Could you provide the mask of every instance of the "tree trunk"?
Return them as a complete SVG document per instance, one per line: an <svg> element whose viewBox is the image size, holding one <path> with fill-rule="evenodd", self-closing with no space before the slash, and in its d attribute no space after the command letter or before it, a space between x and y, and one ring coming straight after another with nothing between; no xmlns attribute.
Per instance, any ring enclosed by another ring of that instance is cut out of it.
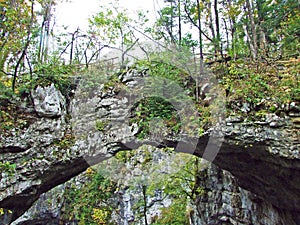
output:
<svg viewBox="0 0 300 225"><path fill-rule="evenodd" d="M230 30L231 46L230 46L230 44L228 41L228 48L231 47L231 52L232 50L232 56L234 60L235 60L237 56L235 42L235 35L236 23L236 19L235 15L229 14L228 13L229 28L227 29L231 29ZM227 9L230 10L232 9L232 0L227 0ZM226 20L225 18L224 20Z"/></svg>
<svg viewBox="0 0 300 225"><path fill-rule="evenodd" d="M21 64L23 60L26 55L26 52L29 46L31 37L31 31L34 19L34 1L32 1L31 4L31 15L30 22L28 26L28 28L26 42L23 49L22 50L21 56L19 58L14 69L13 79L12 84L12 90L15 91L16 80L17 78L19 67Z"/></svg>
<svg viewBox="0 0 300 225"><path fill-rule="evenodd" d="M230 45L229 38L229 32L228 27L226 21L226 20L227 19L223 18L224 25L225 27L226 37L226 41L227 45L226 47L227 53Z"/></svg>
<svg viewBox="0 0 300 225"><path fill-rule="evenodd" d="M256 53L255 55L256 51L255 48L251 39L251 37L248 31L248 29L246 25L243 25L243 27L246 37L247 41L249 45L249 47L251 54L254 59L256 58Z"/></svg>
<svg viewBox="0 0 300 225"><path fill-rule="evenodd" d="M265 16L263 10L263 5L261 1L259 0L255 2L257 3L256 4L258 15L258 34L259 39L258 41L260 52L263 56L266 56L267 54L266 48L267 44L266 35L263 28L264 16Z"/></svg>
<svg viewBox="0 0 300 225"><path fill-rule="evenodd" d="M181 21L182 23L181 18L181 4L180 0L178 2L178 26L179 32L178 30L179 34L179 45L183 44L182 43L182 26Z"/></svg>
<svg viewBox="0 0 300 225"><path fill-rule="evenodd" d="M215 44L216 38L213 22L212 13L212 5L210 1L208 3L208 8L210 9L209 18L209 26L211 30L213 43L214 47L214 58L218 57L217 56L217 54L218 48L216 42Z"/></svg>
<svg viewBox="0 0 300 225"><path fill-rule="evenodd" d="M148 225L147 216L147 195L146 195L147 193L146 192L147 188L144 184L142 187L143 199L144 203L143 210L143 214L145 225Z"/></svg>
<svg viewBox="0 0 300 225"><path fill-rule="evenodd" d="M215 20L216 30L217 40L217 44L218 50L222 58L223 58L222 45L221 41L220 28L219 18L218 5L218 1L216 0L214 0L214 4Z"/></svg>
<svg viewBox="0 0 300 225"><path fill-rule="evenodd" d="M249 42L251 42L252 48L251 46L251 51L253 59L256 59L257 57L258 50L257 43L257 37L256 26L254 18L254 14L252 4L251 5L250 0L246 0L246 6L248 15L250 22L250 30L251 34L248 33L249 38Z"/></svg>
<svg viewBox="0 0 300 225"><path fill-rule="evenodd" d="M231 24L230 22L231 26L231 42L232 42L231 46L233 54L234 61L237 57L237 55L235 43L236 39L235 41L235 31L236 27L235 29L236 24L235 19L232 19Z"/></svg>
<svg viewBox="0 0 300 225"><path fill-rule="evenodd" d="M41 28L40 39L39 47L38 52L39 61L42 62L48 61L47 60L49 48L49 42L51 17L52 17L51 13L53 4L54 4L52 0L48 1L50 2L46 2L42 4L43 12L43 20Z"/></svg>
<svg viewBox="0 0 300 225"><path fill-rule="evenodd" d="M198 102L199 98L199 77L200 76L202 75L204 70L203 65L203 59L204 61L203 52L203 45L202 34L201 19L200 4L199 0L197 0L197 7L198 23L199 33L198 31L199 39L200 63L200 67L199 76L197 75L196 76L196 99Z"/></svg>
<svg viewBox="0 0 300 225"><path fill-rule="evenodd" d="M79 30L79 28L77 28L77 30L73 33L71 35L71 40L70 55L70 59L69 64L72 65L73 59L74 46L74 42L76 39L76 35L78 34Z"/></svg>

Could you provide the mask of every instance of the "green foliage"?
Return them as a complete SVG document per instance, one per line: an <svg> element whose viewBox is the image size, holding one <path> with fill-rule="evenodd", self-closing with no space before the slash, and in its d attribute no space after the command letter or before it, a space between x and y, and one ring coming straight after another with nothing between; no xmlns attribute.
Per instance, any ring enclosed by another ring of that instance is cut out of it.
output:
<svg viewBox="0 0 300 225"><path fill-rule="evenodd" d="M15 124L14 125L14 120L11 115L7 112L3 110L0 111L1 121L1 130L6 131L4 130L9 130L13 128Z"/></svg>
<svg viewBox="0 0 300 225"><path fill-rule="evenodd" d="M155 183L153 182L149 185L147 191L148 195L152 195L154 191L158 189L163 190L164 195L169 196L172 201L171 207L163 208L162 211L162 215L160 218L156 218L155 222L153 224L159 225L168 224L179 224L177 225L189 224L188 210L188 204L196 204L197 197L204 194L204 189L200 186L199 181L201 179L205 179L201 172L201 166L200 162L198 158L194 156L186 156L183 154L181 155L186 158L180 158L186 162L184 163L176 163L175 161L172 163L177 164L177 172L172 174L160 174L155 176Z"/></svg>
<svg viewBox="0 0 300 225"><path fill-rule="evenodd" d="M4 103L2 105L10 101L15 94L11 89L11 83L9 79L7 81L3 80L0 81L0 103Z"/></svg>
<svg viewBox="0 0 300 225"><path fill-rule="evenodd" d="M78 87L76 91L77 94L83 97L84 96L88 97L94 95L95 90L99 90L101 87L103 92L112 92L117 93L121 90L125 90L126 86L122 83L118 77L119 73L122 73L117 71L120 69L115 66L112 66L103 62L99 62L99 63L92 66L88 69L80 73L80 82Z"/></svg>
<svg viewBox="0 0 300 225"><path fill-rule="evenodd" d="M241 33L235 35L238 37L235 37L232 41L232 45L229 49L228 47L228 53L232 58L239 57L247 57L250 55L250 51L248 47L246 42L243 39L243 35L241 27L236 29Z"/></svg>
<svg viewBox="0 0 300 225"><path fill-rule="evenodd" d="M56 57L52 57L54 58L48 61L50 62L44 63L40 63L36 65L36 71L32 76L27 78L29 80L24 79L24 82L31 82L26 84L30 85L28 86L33 88L37 86L37 85L46 86L52 83L54 83L57 88L61 91L63 95L68 96L69 92L71 91L72 81L71 77L76 73L76 69L74 66L70 65L65 65L59 61Z"/></svg>
<svg viewBox="0 0 300 225"><path fill-rule="evenodd" d="M12 214L12 211L10 210L8 210L4 208L0 208L0 216L4 215L6 212L10 214Z"/></svg>
<svg viewBox="0 0 300 225"><path fill-rule="evenodd" d="M134 105L133 112L134 116L131 120L131 123L137 123L141 130L137 137L144 138L151 133L151 129L150 122L154 119L161 119L166 127L170 129L171 132L178 133L180 129L180 120L173 105L168 102L160 97L148 97L150 98L145 98Z"/></svg>
<svg viewBox="0 0 300 225"><path fill-rule="evenodd" d="M247 102L254 108L258 105L262 108L273 112L276 110L273 105L278 105L287 104L292 101L299 101L299 93L300 85L296 71L299 71L299 65L298 61L294 59L290 59L281 63L273 63L271 66L264 63L254 63L243 61L231 62L227 70L223 75L222 83L225 89L229 91L228 102L236 101L243 102L241 103Z"/></svg>
<svg viewBox="0 0 300 225"><path fill-rule="evenodd" d="M161 188L165 194L172 196L176 198L181 198L185 199L189 198L191 201L195 200L198 195L203 195L204 191L197 181L200 175L201 177L201 164L198 158L194 156L190 156L186 162L176 173L172 174L167 177L160 177L160 182L155 184L149 187L149 193L157 188Z"/></svg>
<svg viewBox="0 0 300 225"><path fill-rule="evenodd" d="M20 52L23 48L27 39L27 33L30 28L31 9L30 4L25 1L21 0L12 1L6 0L2 0L0 3L0 32L1 36L0 43L0 78L3 74L2 73L5 69L5 67L11 69L14 65L17 58Z"/></svg>
<svg viewBox="0 0 300 225"><path fill-rule="evenodd" d="M298 14L291 13L287 16L286 20L281 22L282 27L283 27L282 31L281 31L284 36L284 38L282 42L285 54L290 55L294 54L296 52L295 51L299 53L300 49L300 43L299 38L300 34L299 29L300 31L300 14L298 11Z"/></svg>
<svg viewBox="0 0 300 225"><path fill-rule="evenodd" d="M299 39L300 22L299 3L295 0L288 0L286 1L280 0L275 2L271 1L266 1L259 4L261 9L259 15L263 21L261 23L261 27L265 32L267 36L267 41L270 42L269 49L270 55L274 55L274 52L279 52L283 56L289 56L295 54L295 53L299 55L299 50L300 46Z"/></svg>
<svg viewBox="0 0 300 225"><path fill-rule="evenodd" d="M54 145L58 147L58 148L62 150L64 149L64 150L68 149L75 144L75 138L74 136L70 134L66 134L61 140L58 140L54 142Z"/></svg>
<svg viewBox="0 0 300 225"><path fill-rule="evenodd" d="M178 35L174 35L177 33L172 31L177 28L177 25L175 21L176 15L178 12L177 8L174 6L166 6L160 10L160 16L157 21L156 21L154 26L155 30L155 33L154 33L157 39L165 38L163 39L170 42L172 41L174 42L175 41L174 39L178 40ZM167 29L167 33L166 31Z"/></svg>
<svg viewBox="0 0 300 225"><path fill-rule="evenodd" d="M137 123L141 131L138 135L142 139L151 132L150 127L150 121L162 122L164 124L158 124L156 125L166 126L170 132L178 133L181 127L180 119L174 105L190 100L189 95L192 91L193 87L190 83L190 75L183 68L186 64L184 66L180 65L181 61L185 61L185 59L180 58L180 53L178 56L173 53L172 55L165 53L161 53L159 56L155 54L151 56L154 60L138 60L133 67L135 69L142 73L146 71L151 79L148 79L143 91L152 97L146 98L135 104L133 111L133 117L131 121L133 123ZM174 61L174 65L170 63Z"/></svg>
<svg viewBox="0 0 300 225"><path fill-rule="evenodd" d="M199 119L199 130L198 134L200 138L204 133L205 129L206 131L208 127L213 124L214 121L212 121L211 111L212 107L210 106L207 107L201 106L198 107Z"/></svg>
<svg viewBox="0 0 300 225"><path fill-rule="evenodd" d="M21 130L25 128L30 124L30 119L25 115L27 114L19 113L17 110L17 106L14 104L7 102L3 102L4 104L0 106L0 130L4 135L8 135L11 130L14 129L17 131Z"/></svg>
<svg viewBox="0 0 300 225"><path fill-rule="evenodd" d="M118 151L114 157L118 160L119 160L124 163L125 163L129 162L134 155L135 155L134 151L119 151L119 153Z"/></svg>
<svg viewBox="0 0 300 225"><path fill-rule="evenodd" d="M65 201L63 219L68 220L76 219L80 225L88 224L93 225L105 224L109 225L112 223L109 221L114 207L108 203L109 198L111 198L115 190L116 186L112 181L104 177L100 174L96 172L89 168L87 171L87 179L84 184L80 187L76 187L73 183L65 193Z"/></svg>
<svg viewBox="0 0 300 225"><path fill-rule="evenodd" d="M149 148L148 146L144 146L139 149L140 150L121 151L117 153L114 157L119 161L120 161L125 164L126 163L128 163L132 165L133 166L140 166L141 170L142 169L147 171L144 173L149 173L148 169L151 167L152 167L153 157L156 154L161 151L165 151L166 150L161 150Z"/></svg>
<svg viewBox="0 0 300 225"><path fill-rule="evenodd" d="M18 79L16 86L15 93L8 89L11 88L12 78L0 78L1 83L0 84L0 90L4 90L0 96L0 100L10 99L12 96L16 99L21 96L25 95L25 96L29 94L31 90L38 86L38 85L43 86L47 86L53 83L62 93L63 95L68 96L71 90L73 81L72 76L76 73L76 69L74 66L62 64L58 59L52 58L54 59L46 63L38 63L35 68L35 71L31 74L25 74Z"/></svg>
<svg viewBox="0 0 300 225"><path fill-rule="evenodd" d="M228 91L228 102L249 103L257 111L253 113L256 118L263 118L268 112L277 113L279 106L295 101L300 101L299 69L299 37L300 25L299 2L295 0L268 1L251 1L257 40L256 44L260 47L258 60L254 62L241 60L228 62L228 67L222 66L224 73L220 76L224 89ZM46 86L52 83L67 97L72 87L72 77L78 71L74 66L65 64L61 58L64 51L68 51L68 41L64 40L58 48L45 52L47 60L41 60L37 37L43 39L44 25L40 24L39 14L35 12L32 30L29 34L31 12L30 3L35 1L14 0L16 1L1 0L0 5L0 90L0 132L5 135L13 129L20 130L29 125L30 121L16 110L15 100L27 94L38 85ZM209 22L212 14L211 1L200 1L198 6L194 1L173 1L160 11L160 16L153 28L147 29L149 35L158 40L163 39L179 45L175 57L173 51L165 51L158 56L150 53L150 61L138 61L134 67L140 71L146 71L152 77L168 82L167 86L162 86L171 96L172 81L187 91L181 94L190 96L194 94L195 84L189 84L191 73L188 69L198 65L188 63L194 59L190 55L191 49L198 51L197 47L202 44L195 40L190 27L194 27L201 18L203 27L200 33L207 40L202 47L212 58L216 56L217 45L221 43L224 51L234 58L249 56L251 52L250 43L254 36L249 27L251 25L244 1L221 1L224 10L219 10L219 17L222 25L221 30L225 31L222 40L211 36L217 26ZM72 185L66 193L65 218L69 219L76 218L80 224L108 224L113 208L107 201L112 195L116 185L99 174L89 171L87 181L80 189ZM199 174L199 164L193 159L175 174L168 177L164 176L155 184L147 186L147 194L152 195L154 189L160 187L165 193L173 198L172 206L162 210L163 218L158 218L154 224L187 224L186 208L188 200L192 201L204 192L197 181ZM87 46L76 53L77 63L82 56L89 63L85 50L95 49L99 45L120 45L123 51L133 43L134 31L127 25L132 22L126 11L111 4L110 8L102 8L90 21L91 28L88 33L80 36L86 36L85 42L81 39L76 39L76 47ZM170 102L171 98L164 99L155 95L137 102L134 108L131 123L137 123L140 129L138 136L144 138L151 133L151 122L158 122L167 127L169 133L178 133L182 125L175 109ZM83 75L82 89L87 91L87 95L99 85L103 84L103 91L117 91L124 88L116 75L108 74L116 68L100 66L92 73ZM203 106L199 102L200 126L199 135L203 134L208 125L212 123L211 112L212 108ZM74 144L74 137L68 135L54 143L60 150L66 149ZM136 166L141 161L134 159L135 153L130 151L117 154L117 158L125 163L133 159ZM0 162L0 170L11 174L15 173L16 165L8 162ZM104 131L107 127L108 121L98 119L95 123L95 130ZM144 151L143 169L154 159L149 151ZM26 42L30 41L26 55L22 58L20 67L16 66ZM18 77L15 92L11 92L12 80L11 76L16 71ZM282 62L273 62L268 58L281 57ZM179 28L179 16L187 29ZM145 202L141 201L135 208L140 209ZM142 23L147 19L139 13ZM49 1L40 0L42 7ZM179 41L179 31L182 31L182 40ZM198 17L198 8L202 14ZM183 50L183 46L187 47L187 51ZM0 216L4 210L0 208ZM179 98L173 101L183 101ZM41 13L44 18L48 15Z"/></svg>
<svg viewBox="0 0 300 225"><path fill-rule="evenodd" d="M109 7L102 6L100 11L89 20L90 25L91 29L90 32L97 35L101 40L109 44L117 44L118 41L121 41L121 45L122 51L124 46L130 44L132 39L132 33L127 27L127 25L131 20L127 15L126 9L121 9L123 10L118 9L116 3L111 3Z"/></svg>
<svg viewBox="0 0 300 225"><path fill-rule="evenodd" d="M156 77L165 78L170 81L174 81L175 82L182 87L186 87L188 84L190 76L189 74L178 66L175 64L179 62L174 62L174 64L170 64L172 63L168 61L173 59L169 58L166 58L169 56L164 57L164 61L154 55L153 58L155 59L148 61L150 60L140 60L136 62L135 66L137 69L142 71L145 70L148 72L149 76Z"/></svg>
<svg viewBox="0 0 300 225"><path fill-rule="evenodd" d="M96 121L95 122L95 129L99 131L105 131L105 130L109 124L110 122L107 120L98 120Z"/></svg>
<svg viewBox="0 0 300 225"><path fill-rule="evenodd" d="M115 157L126 165L130 165L141 170L143 174L139 179L135 173L129 185L127 178L126 183L132 191L136 192L139 197L133 204L132 208L137 218L144 220L144 212L148 210L147 198L155 196L158 190L162 191L163 198L169 198L172 202L170 206L166 208L162 208L162 216L151 218L151 224L188 224L188 204L194 204L196 197L204 193L203 187L199 186L198 176L202 176L200 171L201 167L199 160L194 156L181 153L175 153L173 149L167 148L162 150L150 148L146 146L144 146L134 151L128 151L118 152ZM129 171L125 170L121 173L125 173L124 176L128 176ZM161 156L159 162L157 160L157 156Z"/></svg>
<svg viewBox="0 0 300 225"><path fill-rule="evenodd" d="M186 33L184 37L183 36L180 44L180 45L184 46L190 49L190 48L194 48L198 46L198 41L197 41L192 38L192 34L190 33Z"/></svg>
<svg viewBox="0 0 300 225"><path fill-rule="evenodd" d="M16 165L17 164L13 164L9 162L0 162L0 171L6 173L7 173L11 176L15 173Z"/></svg>
<svg viewBox="0 0 300 225"><path fill-rule="evenodd" d="M104 83L103 91L104 89L104 91L108 91L110 89L114 89L115 94L116 93L121 90L127 87L119 81L121 80L117 77L117 74L115 74L109 77L107 82Z"/></svg>
<svg viewBox="0 0 300 225"><path fill-rule="evenodd" d="M187 200L184 198L175 198L177 199L173 199L173 201L170 207L164 208L163 208L161 213L162 213L161 217L156 219L153 223L150 224L155 225L188 225L189 223L189 218L187 214Z"/></svg>
<svg viewBox="0 0 300 225"><path fill-rule="evenodd" d="M92 217L93 219L96 223L97 224L101 225L102 224L107 224L107 220L108 222L110 212L106 209L104 209L94 208L93 211Z"/></svg>

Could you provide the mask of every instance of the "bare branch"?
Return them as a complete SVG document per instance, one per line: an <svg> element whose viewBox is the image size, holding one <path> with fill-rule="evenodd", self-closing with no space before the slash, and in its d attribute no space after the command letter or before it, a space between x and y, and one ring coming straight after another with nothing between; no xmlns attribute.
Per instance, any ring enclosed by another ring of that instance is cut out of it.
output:
<svg viewBox="0 0 300 225"><path fill-rule="evenodd" d="M203 34L205 38L206 38L210 41L213 42L213 39L208 36L207 34L202 31L202 29L200 29L199 24L198 26L194 20L193 20L188 12L187 5L186 7L187 3L186 1L186 4L184 6L184 10L187 16L190 21L201 33L202 34Z"/></svg>
<svg viewBox="0 0 300 225"><path fill-rule="evenodd" d="M13 75L12 88L13 92L15 90L15 86L18 73L18 70L20 65L22 61L25 56L25 55L30 43L31 37L30 38L31 33L31 29L33 24L34 18L34 1L32 1L31 8L31 15L30 22L28 27L27 38L24 48L23 48L21 56L19 58L15 67L14 73Z"/></svg>

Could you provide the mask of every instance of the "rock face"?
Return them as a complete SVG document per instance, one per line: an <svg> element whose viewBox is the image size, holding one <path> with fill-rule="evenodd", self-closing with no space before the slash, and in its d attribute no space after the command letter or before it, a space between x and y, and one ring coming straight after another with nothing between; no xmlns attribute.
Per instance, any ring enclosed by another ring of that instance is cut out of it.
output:
<svg viewBox="0 0 300 225"><path fill-rule="evenodd" d="M66 185L62 184L54 188L50 191L41 195L39 198L30 209L19 218L11 224L14 225L23 225L27 224L34 225L40 224L55 225L59 224L62 206L64 201L64 197L63 197L65 186Z"/></svg>
<svg viewBox="0 0 300 225"><path fill-rule="evenodd" d="M256 225L270 224L283 225L288 224L292 225L296 224L291 215L287 210L282 210L265 201L258 196L238 186L237 181L229 172L220 169L216 166L207 162L205 167L201 172L200 186L203 187L204 194L197 197L195 209L190 214L190 221L192 225L211 224L258 224ZM62 207L64 200L65 183L42 195L25 214L12 223L12 225L22 225L26 224L35 225L41 224L46 225L56 225L61 223ZM119 191L116 195L114 200L118 206L118 212L113 217L113 221L117 224L144 224L143 219L136 217L132 206L140 199L141 190L137 187L130 189ZM150 207L147 210L147 220L150 221L154 218L161 216L161 208L168 207L172 204L172 199L164 196L162 192L157 191L155 195L148 199ZM73 225L77 225L78 221L64 221L63 224ZM68 182L77 183L74 179Z"/></svg>
<svg viewBox="0 0 300 225"><path fill-rule="evenodd" d="M271 204L262 200L260 197L238 186L238 182L229 172L222 170L215 166L211 165L203 171L202 179L200 183L204 188L205 194L198 197L197 212L200 212L200 215L194 214L194 224L254 224L260 225L267 224L296 224L296 223L288 212L288 211L276 208Z"/></svg>
<svg viewBox="0 0 300 225"><path fill-rule="evenodd" d="M51 86L45 87L38 86L36 89L31 92L35 109L38 115L42 117L58 117L62 115L66 105L65 100L61 93L55 88L54 84L51 84Z"/></svg>
<svg viewBox="0 0 300 225"><path fill-rule="evenodd" d="M36 120L23 130L12 130L8 133L0 134L0 153L3 161L17 165L13 172L2 171L0 187L0 207L11 211L1 217L4 224L15 220L25 212L39 197L43 193L79 174L91 165L104 160L114 155L117 151L134 149L145 144L149 144L159 147L174 147L179 151L186 151L186 149L193 148L189 153L208 159L214 159L213 163L221 168L230 172L237 180L238 186L258 196L275 214L268 214L276 223L295 224L300 223L300 174L299 133L295 118L290 117L271 119L266 124L262 124L240 120L233 120L227 123L218 123L200 137L190 136L184 130L177 134L163 134L158 137L141 140L136 137L139 131L137 124L131 123L128 118L131 113L133 104L132 99L141 94L139 85L147 86L142 78L146 75L133 72L120 78L121 82L113 85L104 84L81 92L74 100L70 109L71 115L67 114L65 102L61 94L54 86L39 88L32 93L36 116ZM249 200L241 196L234 204L255 210ZM223 193L224 202L229 202L232 196ZM247 214L237 217L248 221ZM218 154L214 157L216 148ZM275 126L276 121L281 125ZM208 213L202 210L205 216ZM209 151L204 150L209 146ZM261 208L262 213L266 212ZM185 104L180 107L185 108ZM257 212L261 209L256 208Z"/></svg>

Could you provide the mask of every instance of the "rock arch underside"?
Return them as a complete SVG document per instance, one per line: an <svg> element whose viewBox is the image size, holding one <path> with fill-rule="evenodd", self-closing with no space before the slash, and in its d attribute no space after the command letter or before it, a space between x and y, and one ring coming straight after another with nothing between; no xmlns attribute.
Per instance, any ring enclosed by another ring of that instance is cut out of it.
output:
<svg viewBox="0 0 300 225"><path fill-rule="evenodd" d="M3 215L1 225L15 220L28 210L37 199L44 193L78 175L92 165L111 157L118 151L134 149L145 144L151 144L157 147L178 147L179 142L182 147L179 151L190 148L193 142L193 154L202 157L208 143L211 148L218 148L218 153L213 161L216 166L231 173L237 181L238 186L254 194L262 201L271 205L287 217L286 224L300 224L300 185L299 124L295 122L300 115L299 106L295 104L291 105L287 114L284 118L270 117L269 121L257 121L249 123L245 122L245 118L233 117L224 119L224 123L217 123L199 137L177 134L163 136L160 141L136 138L136 130L133 123L124 122L131 110L132 106L126 94L121 94L118 85L110 87L100 85L92 89L93 94L82 99L74 98L70 104L66 104L66 98L52 85L45 87L39 87L31 93L31 101L27 100L18 106L18 110L30 119L30 124L19 130L13 130L9 133L0 134L0 154L2 160L16 165L13 174L3 172L1 176L0 191L0 208L11 211ZM120 77L121 84L129 90L133 88L142 75L129 71L125 76ZM106 126L101 130L88 131L81 128L80 124L93 124L92 117L101 120L108 119L111 124ZM76 111L76 103L84 105L81 112ZM82 134L86 134L83 139L77 137Z"/></svg>

